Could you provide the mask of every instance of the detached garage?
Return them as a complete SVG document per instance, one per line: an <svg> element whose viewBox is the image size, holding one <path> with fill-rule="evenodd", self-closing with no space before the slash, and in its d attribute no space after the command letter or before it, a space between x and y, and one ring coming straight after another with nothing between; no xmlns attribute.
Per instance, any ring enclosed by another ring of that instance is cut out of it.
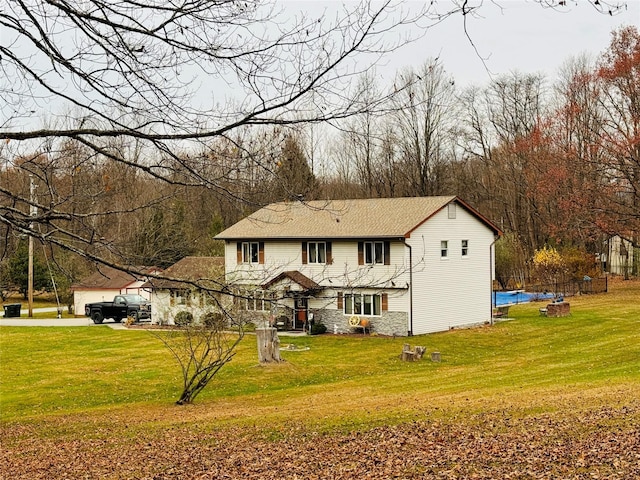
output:
<svg viewBox="0 0 640 480"><path fill-rule="evenodd" d="M78 316L84 315L84 304L107 301L112 301L115 296L121 294L138 294L149 300L151 294L142 287L148 279L146 276L140 278L130 273L124 272L108 266L99 266L97 271L93 274L71 287L74 297L73 305L75 314ZM160 273L162 270L156 267L134 267L146 274L153 274Z"/></svg>

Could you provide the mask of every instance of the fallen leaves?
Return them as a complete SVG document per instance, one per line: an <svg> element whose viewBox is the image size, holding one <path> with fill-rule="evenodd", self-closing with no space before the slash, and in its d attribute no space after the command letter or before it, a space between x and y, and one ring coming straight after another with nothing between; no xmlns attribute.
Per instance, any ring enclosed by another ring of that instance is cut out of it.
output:
<svg viewBox="0 0 640 480"><path fill-rule="evenodd" d="M3 428L2 450L0 454L0 479L138 479L142 480L269 479L460 479L543 479L552 478L575 479L619 479L640 478L640 405L626 405L618 408L609 407L573 414L545 414L516 418L503 411L471 415L464 421L418 421L395 426L381 426L367 431L321 434L296 426L270 440L271 433L257 427L228 427L217 429L212 425L196 428L191 424L173 424L165 430L145 430L139 425L129 434L110 437L104 430L94 437L71 438L67 435L44 436L32 427L13 425Z"/></svg>

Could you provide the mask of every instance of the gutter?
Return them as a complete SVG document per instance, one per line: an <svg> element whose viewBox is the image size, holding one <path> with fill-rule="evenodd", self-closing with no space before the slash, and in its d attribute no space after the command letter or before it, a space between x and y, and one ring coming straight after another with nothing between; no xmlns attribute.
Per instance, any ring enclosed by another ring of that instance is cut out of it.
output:
<svg viewBox="0 0 640 480"><path fill-rule="evenodd" d="M407 243L405 238L404 240L404 245L408 248L409 252L409 325L408 336L413 336L413 292L412 269L412 247Z"/></svg>
<svg viewBox="0 0 640 480"><path fill-rule="evenodd" d="M489 284L490 288L490 325L492 326L494 325L493 314L493 276L494 272L493 268L493 248L496 243L501 237L500 235L495 236L494 240L489 246L489 263L490 277L489 275L490 280Z"/></svg>

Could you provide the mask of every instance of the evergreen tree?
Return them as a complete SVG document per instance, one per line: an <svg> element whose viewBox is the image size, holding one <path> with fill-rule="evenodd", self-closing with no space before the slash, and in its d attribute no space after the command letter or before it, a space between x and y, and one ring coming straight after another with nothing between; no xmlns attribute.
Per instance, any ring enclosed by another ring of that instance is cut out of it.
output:
<svg viewBox="0 0 640 480"><path fill-rule="evenodd" d="M28 265L29 261L28 244L26 241L21 241L13 255L9 259L7 267L7 276L9 284L20 292L26 300L28 293ZM38 257L34 255L33 264L33 285L34 291L44 290L51 291L51 280L47 268Z"/></svg>
<svg viewBox="0 0 640 480"><path fill-rule="evenodd" d="M301 197L307 200L312 199L314 195L316 187L316 179L310 168L298 138L293 136L289 136L285 139L280 158L276 164L274 185L272 189L274 199L279 201L296 199Z"/></svg>

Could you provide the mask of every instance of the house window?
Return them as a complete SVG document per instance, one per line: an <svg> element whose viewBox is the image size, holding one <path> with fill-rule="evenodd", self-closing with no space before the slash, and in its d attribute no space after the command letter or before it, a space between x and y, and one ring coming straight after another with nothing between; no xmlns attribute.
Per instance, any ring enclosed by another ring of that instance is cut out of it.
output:
<svg viewBox="0 0 640 480"><path fill-rule="evenodd" d="M448 241L444 240L445 241L441 241L441 258L447 258L448 256Z"/></svg>
<svg viewBox="0 0 640 480"><path fill-rule="evenodd" d="M372 265L381 264L390 265L390 241L360 241L358 244L358 265Z"/></svg>
<svg viewBox="0 0 640 480"><path fill-rule="evenodd" d="M380 316L381 314L382 296L379 294L344 294L344 315Z"/></svg>
<svg viewBox="0 0 640 480"><path fill-rule="evenodd" d="M237 264L264 264L265 260L264 242L243 241L237 241Z"/></svg>
<svg viewBox="0 0 640 480"><path fill-rule="evenodd" d="M468 256L469 245L469 241L467 240L462 240L461 243L461 255L464 257Z"/></svg>
<svg viewBox="0 0 640 480"><path fill-rule="evenodd" d="M302 264L333 264L332 253L332 241L318 241L306 242L302 242Z"/></svg>
<svg viewBox="0 0 640 480"><path fill-rule="evenodd" d="M451 219L455 219L456 217L456 204L454 203L449 203L448 206L448 218Z"/></svg>
<svg viewBox="0 0 640 480"><path fill-rule="evenodd" d="M270 304L269 295L266 291L259 290L247 293L246 304L246 309L253 311L270 311Z"/></svg>
<svg viewBox="0 0 640 480"><path fill-rule="evenodd" d="M317 263L322 264L326 263L326 242L308 242L307 246L308 250L308 263Z"/></svg>
<svg viewBox="0 0 640 480"><path fill-rule="evenodd" d="M191 301L190 292L187 290L171 290L170 295L170 306L182 305L191 306Z"/></svg>
<svg viewBox="0 0 640 480"><path fill-rule="evenodd" d="M364 242L364 250L365 264L384 264L384 242L380 241L374 241L372 242Z"/></svg>
<svg viewBox="0 0 640 480"><path fill-rule="evenodd" d="M212 293L210 292L200 291L198 298L198 303L200 308L210 305L216 305L215 299Z"/></svg>
<svg viewBox="0 0 640 480"><path fill-rule="evenodd" d="M242 263L259 263L259 242L242 242Z"/></svg>

